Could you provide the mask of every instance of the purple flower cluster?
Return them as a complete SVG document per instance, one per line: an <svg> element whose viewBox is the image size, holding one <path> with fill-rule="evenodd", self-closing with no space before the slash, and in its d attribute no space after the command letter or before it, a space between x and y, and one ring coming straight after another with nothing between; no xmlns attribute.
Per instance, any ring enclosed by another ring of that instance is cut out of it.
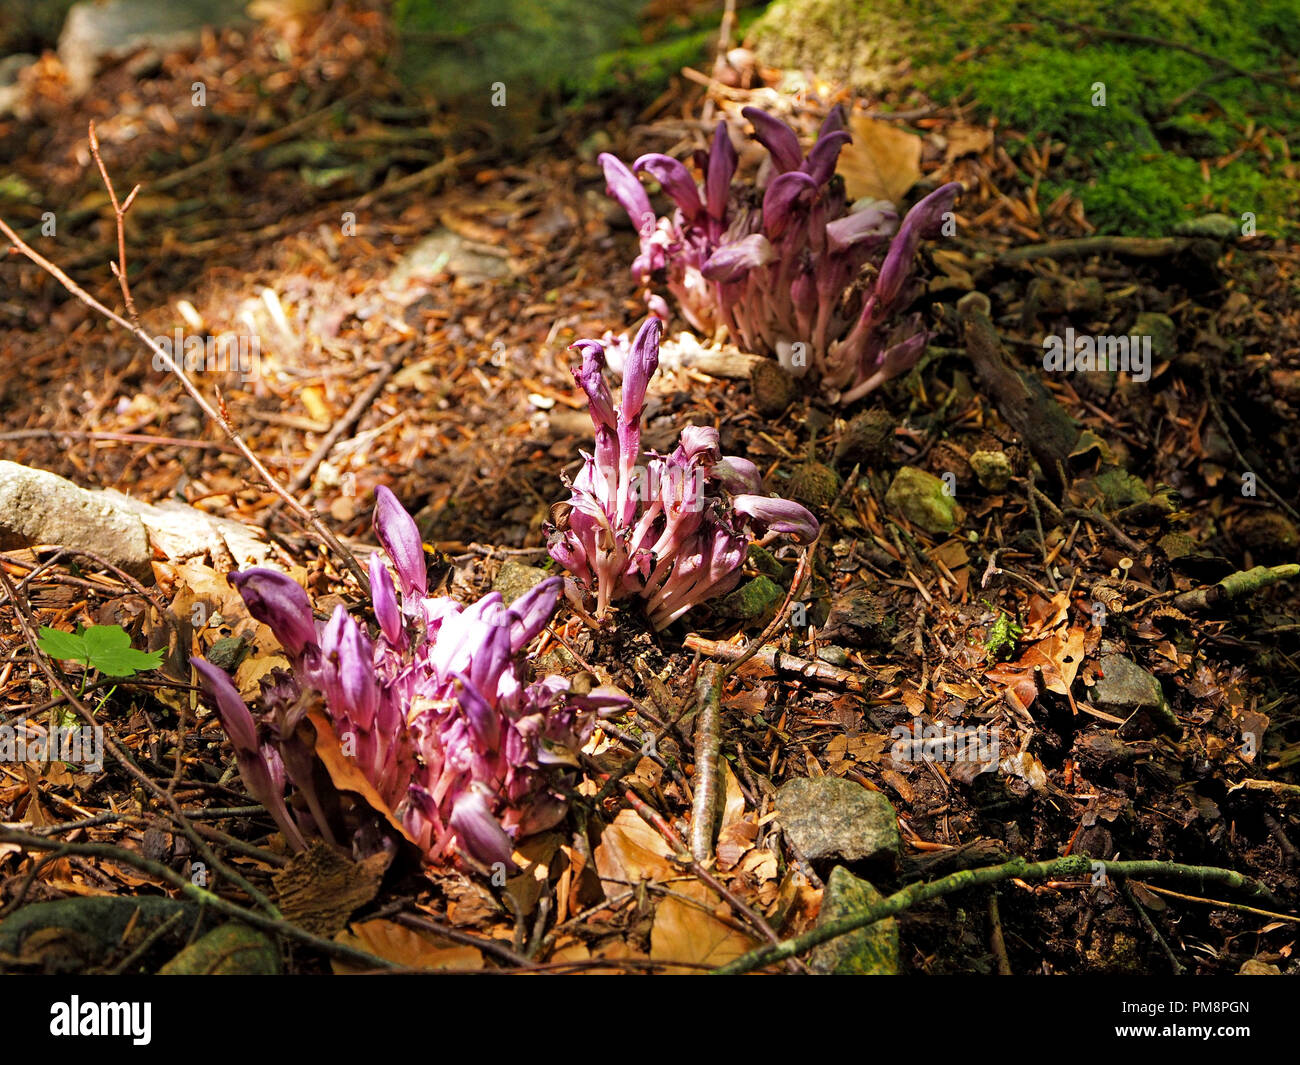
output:
<svg viewBox="0 0 1300 1065"><path fill-rule="evenodd" d="M695 426L683 428L677 448L667 456L641 453L641 419L648 384L658 365L662 320L651 315L639 330L625 363L620 403L616 408L604 377L605 349L599 340L582 340L573 345L583 358L573 375L587 395L595 434L595 454L583 452L584 466L572 483L570 500L556 508L547 549L595 599L596 618L604 618L612 601L633 597L643 598L652 625L660 630L699 603L732 590L738 583L749 542L762 535L788 534L805 543L816 537L819 525L811 513L793 501L762 495L760 473L749 459L721 456L717 429Z"/></svg>
<svg viewBox="0 0 1300 1065"><path fill-rule="evenodd" d="M776 355L796 377L811 370L821 386L847 404L915 365L928 338L918 315L899 318L918 293L910 276L920 239L937 235L962 186L949 182L917 203L899 225L894 206L880 201L848 205L842 181L833 181L839 151L850 138L838 106L828 116L812 149L804 156L794 131L782 121L755 107L742 110L770 155L753 189L732 186L738 160L724 120L719 123L709 151L695 154L704 179L703 194L684 164L658 152L640 156L630 169L610 153L600 155L609 193L626 209L640 235L640 252L631 269L641 284L662 276L682 313L695 329L711 334L719 324L750 351ZM638 174L649 173L677 205L672 217L657 217ZM877 268L863 286L858 279L869 262Z"/></svg>
<svg viewBox="0 0 1300 1065"><path fill-rule="evenodd" d="M376 489L375 532L397 574L400 593L378 552L368 565L379 634L373 639L340 604L326 624L315 621L306 591L284 573L260 567L229 575L253 617L269 625L290 659L292 671L276 670L262 682L263 711L255 718L224 671L199 658L193 660L235 750L239 771L251 794L267 808L295 849L310 835L370 852L383 842L379 819L350 816L320 761L306 719L312 707L323 707L343 749L431 863L455 850L481 863L509 862L515 840L555 825L564 817L563 771L590 736L597 717L627 704L624 696L607 688L573 693L567 680L553 675L528 685L520 654L546 625L562 592L562 578L547 579L508 606L494 592L466 609L449 597L428 597L423 547L415 522L386 487ZM296 793L286 802L286 780Z"/></svg>

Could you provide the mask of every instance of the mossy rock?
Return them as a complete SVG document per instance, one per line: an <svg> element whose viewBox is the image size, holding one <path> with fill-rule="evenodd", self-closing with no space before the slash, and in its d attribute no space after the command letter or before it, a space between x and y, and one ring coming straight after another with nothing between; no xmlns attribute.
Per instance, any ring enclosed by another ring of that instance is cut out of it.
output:
<svg viewBox="0 0 1300 1065"><path fill-rule="evenodd" d="M958 0L942 5L918 6L899 0L779 0L754 25L751 36L761 61L872 94L915 86L942 105L970 97L981 111L1038 143L1046 136L1064 143L1066 156L1041 185L1040 203L1069 191L1083 202L1087 218L1103 232L1161 235L1187 220L1216 211L1238 220L1249 213L1261 232L1294 232L1297 225L1283 142L1294 138L1296 122L1286 87L1253 75L1282 67L1300 50L1300 23L1294 2L1257 4L1239 0L1043 0L1030 8L1016 0ZM1052 19L1188 45L1241 69L1242 75L1166 44L1083 35L1052 23ZM1202 168L1203 160L1227 157L1250 123L1264 132L1262 145L1221 167ZM1095 88L1104 84L1104 104Z"/></svg>
<svg viewBox="0 0 1300 1065"><path fill-rule="evenodd" d="M949 493L943 480L915 467L905 466L898 471L885 497L886 506L926 532L936 534L953 532L965 517L964 511Z"/></svg>
<svg viewBox="0 0 1300 1065"><path fill-rule="evenodd" d="M818 973L841 975L898 975L900 954L898 921L890 917L818 945L809 956L809 968ZM828 879L817 923L818 928L839 919L852 917L883 901L883 896L868 882L855 877L842 866L836 866Z"/></svg>
<svg viewBox="0 0 1300 1065"><path fill-rule="evenodd" d="M229 922L215 929L181 951L158 971L160 975L280 975L280 956L275 941L258 930L237 922Z"/></svg>

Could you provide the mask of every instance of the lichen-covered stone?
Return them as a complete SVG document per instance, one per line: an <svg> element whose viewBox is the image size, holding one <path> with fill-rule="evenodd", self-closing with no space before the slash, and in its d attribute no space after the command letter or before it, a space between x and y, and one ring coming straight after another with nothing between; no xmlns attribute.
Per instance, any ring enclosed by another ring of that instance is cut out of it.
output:
<svg viewBox="0 0 1300 1065"><path fill-rule="evenodd" d="M809 968L818 973L841 975L897 975L899 970L899 933L897 919L890 917L818 945L809 956ZM868 882L855 877L842 866L835 866L827 882L816 927L858 914L883 900L883 896Z"/></svg>

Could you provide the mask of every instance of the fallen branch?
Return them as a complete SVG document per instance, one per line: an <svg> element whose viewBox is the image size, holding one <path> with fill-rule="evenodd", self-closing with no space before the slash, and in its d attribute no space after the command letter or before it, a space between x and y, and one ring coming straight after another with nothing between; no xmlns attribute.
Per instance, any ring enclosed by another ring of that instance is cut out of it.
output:
<svg viewBox="0 0 1300 1065"><path fill-rule="evenodd" d="M1064 486L1066 465L1080 435L1078 427L1036 376L1027 375L1014 368L1003 349L989 315L991 309L987 297L977 291L961 297L957 305L962 320L967 351L985 388L1006 421L1023 439L1046 476L1058 486Z"/></svg>
<svg viewBox="0 0 1300 1065"><path fill-rule="evenodd" d="M1110 253L1133 258L1149 259L1170 257L1188 248L1195 238L1185 237L1154 238L1104 235L1055 241L1018 247L999 254L996 260L1001 264L1015 264L1041 258L1060 260Z"/></svg>
<svg viewBox="0 0 1300 1065"><path fill-rule="evenodd" d="M853 915L824 924L774 946L758 948L715 970L716 975L742 974L805 952L825 942L853 932L926 901L968 888L1015 879L1030 881L1091 877L1101 866L1108 877L1167 877L1204 883L1219 883L1265 900L1279 908L1286 908L1267 888L1234 870L1156 861L1100 861L1084 856L1076 855L1032 864L1021 857L1000 865L956 872L939 880L912 885Z"/></svg>
<svg viewBox="0 0 1300 1065"><path fill-rule="evenodd" d="M1177 610L1192 611L1210 610L1222 604L1255 592L1271 584L1300 576L1300 564L1286 564L1271 567L1261 566L1231 574L1214 585L1191 590L1174 597L1173 604Z"/></svg>
<svg viewBox="0 0 1300 1065"><path fill-rule="evenodd" d="M856 693L865 694L870 690L872 679L820 661L812 661L782 652L774 647L758 647L757 642L744 646L711 640L692 634L684 640L684 649L738 664L752 657L769 668L781 679L799 679L832 685Z"/></svg>
<svg viewBox="0 0 1300 1065"><path fill-rule="evenodd" d="M717 662L708 662L700 670L695 686L699 708L694 743L695 766L690 841L691 852L696 862L707 865L713 858L713 836L717 815L719 764L721 741L721 719L720 702L726 671Z"/></svg>
<svg viewBox="0 0 1300 1065"><path fill-rule="evenodd" d="M0 842L14 844L25 849L80 855L127 865L168 884L189 898L225 916L249 925L261 931L297 942L344 961L379 969L398 969L395 963L364 951L314 935L282 918L270 917L237 905L204 888L167 866L124 848L110 844L76 843L39 836L5 825L0 825Z"/></svg>

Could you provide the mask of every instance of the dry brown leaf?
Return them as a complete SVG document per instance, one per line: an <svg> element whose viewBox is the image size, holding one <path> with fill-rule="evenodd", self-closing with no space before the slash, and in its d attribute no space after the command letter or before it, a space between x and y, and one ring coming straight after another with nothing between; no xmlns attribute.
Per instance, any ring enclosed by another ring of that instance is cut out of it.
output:
<svg viewBox="0 0 1300 1065"><path fill-rule="evenodd" d="M416 841L412 838L356 764L343 753L337 736L330 721L322 709L316 708L309 711L307 716L315 730L315 753L324 766L336 788L356 794L366 801L376 813L380 814L397 833L415 846Z"/></svg>
<svg viewBox="0 0 1300 1065"><path fill-rule="evenodd" d="M427 970L456 969L482 969L484 965L483 956L477 948L469 946L444 946L432 938L394 922L378 919L355 923L334 937L335 942L366 951L408 969ZM330 963L337 974L346 974L364 971L360 967L335 959Z"/></svg>
<svg viewBox="0 0 1300 1065"><path fill-rule="evenodd" d="M619 812L614 821L604 831L594 854L595 864L607 897L611 899L626 891L626 885L615 881L627 881L635 883L641 880L668 881L679 873L669 860L672 852L658 832L642 820L633 810L626 809Z"/></svg>
<svg viewBox="0 0 1300 1065"><path fill-rule="evenodd" d="M843 146L836 171L844 178L848 197L851 201L866 198L901 202L908 191L921 177L920 164L923 138L898 128L897 124L856 115L849 122L852 142Z"/></svg>
<svg viewBox="0 0 1300 1065"><path fill-rule="evenodd" d="M651 936L650 957L656 960L720 966L745 953L757 945L757 941L721 920L710 911L719 901L702 882L688 882L676 886L674 895L665 896L657 905ZM682 973L700 971L684 966L670 966L664 971Z"/></svg>
<svg viewBox="0 0 1300 1065"><path fill-rule="evenodd" d="M739 782L728 761L721 759L723 773L725 778L723 811L720 823L720 830L737 823L743 818L745 810L745 797Z"/></svg>
<svg viewBox="0 0 1300 1065"><path fill-rule="evenodd" d="M979 155L993 143L993 132L987 128L956 121L944 131L946 137L945 162L950 163L963 156L973 154Z"/></svg>

